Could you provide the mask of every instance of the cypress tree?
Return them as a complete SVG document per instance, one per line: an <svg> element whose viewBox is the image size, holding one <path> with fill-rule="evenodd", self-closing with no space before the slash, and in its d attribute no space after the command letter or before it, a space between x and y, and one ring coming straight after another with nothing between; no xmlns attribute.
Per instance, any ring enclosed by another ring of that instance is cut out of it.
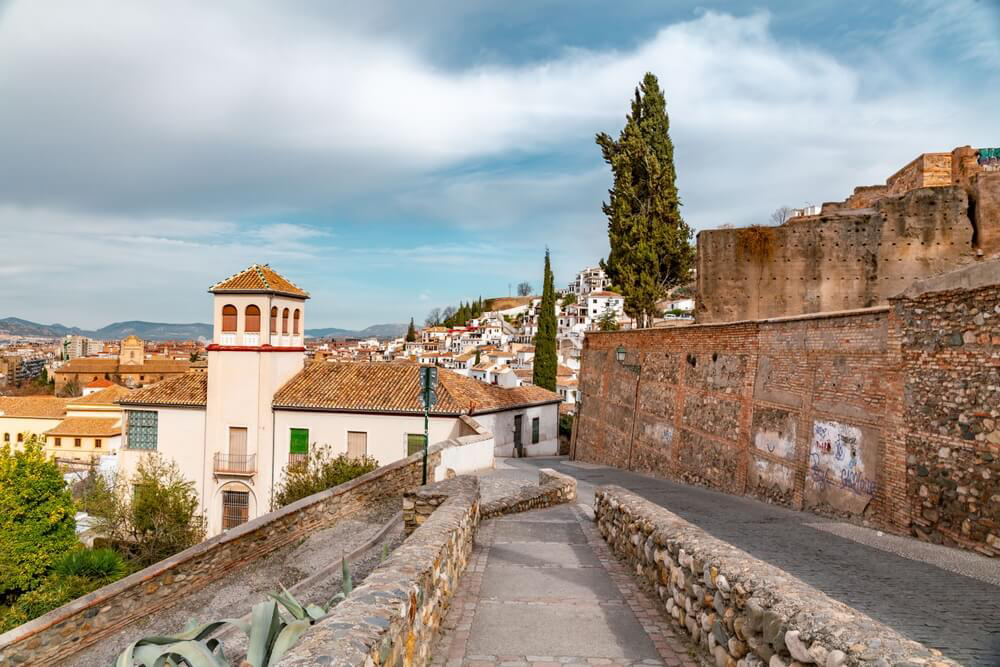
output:
<svg viewBox="0 0 1000 667"><path fill-rule="evenodd" d="M602 132L595 137L604 159L611 166L613 181L609 201L601 206L608 219L610 251L607 261L601 263L613 285L622 291L625 301L624 311L642 326L651 326L653 317L660 315L656 305L671 287L687 282L694 256L690 241L692 232L681 216L675 169L664 95L655 76L648 72L635 92L625 126L617 140Z"/></svg>
<svg viewBox="0 0 1000 667"><path fill-rule="evenodd" d="M535 353L533 361L533 384L551 391L556 391L557 357L556 337L557 329L555 310L555 300L554 279L550 264L550 253L546 247L544 270L543 290L538 321L538 330L535 337Z"/></svg>
<svg viewBox="0 0 1000 667"><path fill-rule="evenodd" d="M411 320L405 337L405 342L415 342L417 338L417 333L415 327L413 318L411 316Z"/></svg>

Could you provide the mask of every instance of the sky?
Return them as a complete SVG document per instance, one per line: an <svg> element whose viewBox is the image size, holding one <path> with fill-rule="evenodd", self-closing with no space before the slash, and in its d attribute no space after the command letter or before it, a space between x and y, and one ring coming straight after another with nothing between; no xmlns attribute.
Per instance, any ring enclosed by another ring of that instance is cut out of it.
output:
<svg viewBox="0 0 1000 667"><path fill-rule="evenodd" d="M126 319L171 322L211 321L208 286L254 263L267 263L311 293L307 325L359 328L375 323L421 321L430 309L481 296L501 296L524 280L540 289L545 246L549 246L558 285L607 254L606 220L600 210L611 180L593 135L620 132L634 88L647 70L658 76L666 96L684 217L694 229L765 223L774 209L844 199L856 185L878 183L922 152L1000 145L1000 0L857 0L849 3L557 0L497 2L451 0L342 2L222 0L0 0L0 315L91 328Z"/></svg>

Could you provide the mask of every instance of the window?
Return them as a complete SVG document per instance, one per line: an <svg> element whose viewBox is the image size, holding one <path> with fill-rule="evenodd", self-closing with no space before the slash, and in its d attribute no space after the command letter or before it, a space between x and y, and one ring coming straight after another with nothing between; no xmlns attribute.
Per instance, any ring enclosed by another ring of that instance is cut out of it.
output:
<svg viewBox="0 0 1000 667"><path fill-rule="evenodd" d="M289 463L300 463L306 461L308 456L309 442L309 433L308 429L298 428L290 428L290 436Z"/></svg>
<svg viewBox="0 0 1000 667"><path fill-rule="evenodd" d="M288 329L289 309L285 308L282 312L282 334L288 334Z"/></svg>
<svg viewBox="0 0 1000 667"><path fill-rule="evenodd" d="M540 418L536 417L532 419L531 427L532 429L532 444L536 444L539 442Z"/></svg>
<svg viewBox="0 0 1000 667"><path fill-rule="evenodd" d="M406 434L407 446L407 456L423 451L425 439L423 434Z"/></svg>
<svg viewBox="0 0 1000 667"><path fill-rule="evenodd" d="M95 448L101 448L102 446L102 439L98 438L95 438L94 445Z"/></svg>
<svg viewBox="0 0 1000 667"><path fill-rule="evenodd" d="M300 332L300 309L295 309L293 316L293 334L298 335Z"/></svg>
<svg viewBox="0 0 1000 667"><path fill-rule="evenodd" d="M274 334L278 333L277 323L278 315L278 307L272 307L270 314L270 333Z"/></svg>
<svg viewBox="0 0 1000 667"><path fill-rule="evenodd" d="M353 459L361 459L367 455L367 432L347 431L347 457Z"/></svg>
<svg viewBox="0 0 1000 667"><path fill-rule="evenodd" d="M126 411L127 433L127 446L131 449L155 450L157 446L157 419L158 413L154 411L130 411Z"/></svg>
<svg viewBox="0 0 1000 667"><path fill-rule="evenodd" d="M22 433L18 433L17 436L17 442L21 443L24 439L24 434Z"/></svg>
<svg viewBox="0 0 1000 667"><path fill-rule="evenodd" d="M82 446L82 442L81 438L74 438L74 447L78 448Z"/></svg>
<svg viewBox="0 0 1000 667"><path fill-rule="evenodd" d="M247 521L249 517L249 491L223 490L222 495L223 512L222 521L222 527L224 531L235 527Z"/></svg>
<svg viewBox="0 0 1000 667"><path fill-rule="evenodd" d="M254 305L247 305L245 312L245 332L258 333L260 330L260 310L258 306Z"/></svg>
<svg viewBox="0 0 1000 667"><path fill-rule="evenodd" d="M222 310L222 332L235 332L237 329L237 310L235 306L231 305L225 305Z"/></svg>
<svg viewBox="0 0 1000 667"><path fill-rule="evenodd" d="M61 447L61 437L55 437L54 440L54 446L57 447Z"/></svg>
<svg viewBox="0 0 1000 667"><path fill-rule="evenodd" d="M229 453L230 457L245 457L247 452L247 428L243 427L229 427Z"/></svg>
<svg viewBox="0 0 1000 667"><path fill-rule="evenodd" d="M10 442L10 433L4 433L4 439L3 437L4 442Z"/></svg>

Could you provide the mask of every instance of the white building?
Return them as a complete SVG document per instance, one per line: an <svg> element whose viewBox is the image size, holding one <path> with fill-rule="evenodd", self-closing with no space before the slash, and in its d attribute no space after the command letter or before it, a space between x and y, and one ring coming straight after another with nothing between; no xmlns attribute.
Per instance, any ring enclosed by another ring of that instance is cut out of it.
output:
<svg viewBox="0 0 1000 667"><path fill-rule="evenodd" d="M256 265L213 286L214 339L208 347L208 373L188 373L134 392L121 400L125 418L120 469L131 472L141 458L153 450L178 463L183 474L196 485L211 536L269 511L271 498L285 467L317 445L328 445L334 453L374 457L380 465L401 459L423 444L423 413L419 404L419 365L411 363L319 362L304 365L304 304L309 295L266 265ZM494 436L495 453L503 456L551 454L557 452L559 395L534 387L509 390L486 385L443 369L439 371L438 401L431 413L429 437L432 443L466 434L470 417Z"/></svg>
<svg viewBox="0 0 1000 667"><path fill-rule="evenodd" d="M569 285L568 291L576 294L578 298L583 297L594 291L600 291L605 289L611 284L604 270L599 267L588 267L581 271Z"/></svg>

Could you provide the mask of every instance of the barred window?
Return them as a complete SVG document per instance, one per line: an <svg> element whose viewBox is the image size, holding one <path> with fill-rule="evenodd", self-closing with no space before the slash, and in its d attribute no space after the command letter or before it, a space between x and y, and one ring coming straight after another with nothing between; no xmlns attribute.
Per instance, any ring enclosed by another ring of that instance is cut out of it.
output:
<svg viewBox="0 0 1000 667"><path fill-rule="evenodd" d="M157 411L128 411L127 415L128 429L127 427L128 445L129 449L140 449L153 450L157 449Z"/></svg>

